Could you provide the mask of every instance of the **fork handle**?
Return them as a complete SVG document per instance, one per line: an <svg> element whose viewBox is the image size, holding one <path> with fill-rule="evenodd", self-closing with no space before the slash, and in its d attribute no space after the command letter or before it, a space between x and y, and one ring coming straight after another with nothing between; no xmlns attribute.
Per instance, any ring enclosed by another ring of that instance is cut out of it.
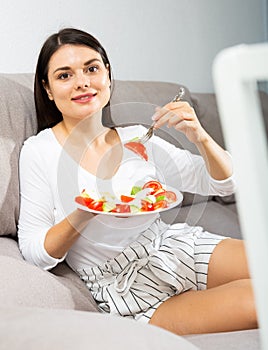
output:
<svg viewBox="0 0 268 350"><path fill-rule="evenodd" d="M178 94L173 98L172 102L176 102L180 101L182 97L183 97L185 93L185 89L182 87L181 87Z"/></svg>

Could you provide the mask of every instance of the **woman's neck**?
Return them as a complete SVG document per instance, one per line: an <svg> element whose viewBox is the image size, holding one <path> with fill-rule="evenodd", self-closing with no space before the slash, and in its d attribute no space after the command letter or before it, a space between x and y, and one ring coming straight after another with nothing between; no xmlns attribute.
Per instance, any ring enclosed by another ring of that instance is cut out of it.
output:
<svg viewBox="0 0 268 350"><path fill-rule="evenodd" d="M82 167L89 172L94 175L98 174L99 177L106 178L110 178L115 174L122 159L122 149L119 136L115 130L103 126L101 115L95 115L76 123L65 119L54 127L53 131L60 144L61 144L66 152Z"/></svg>
<svg viewBox="0 0 268 350"><path fill-rule="evenodd" d="M79 147L84 145L95 144L96 146L104 141L105 136L110 129L102 125L102 115L101 111L85 119L81 120L73 119L69 118L65 118L58 124L53 128L53 130L59 142L63 145L68 141L68 143L74 144Z"/></svg>
<svg viewBox="0 0 268 350"><path fill-rule="evenodd" d="M89 117L82 120L77 121L77 119L65 119L61 122L61 126L63 131L66 135L67 136L74 135L79 136L80 140L84 138L88 141L93 140L98 137L105 132L107 132L107 128L103 126L102 121L102 112L100 111Z"/></svg>

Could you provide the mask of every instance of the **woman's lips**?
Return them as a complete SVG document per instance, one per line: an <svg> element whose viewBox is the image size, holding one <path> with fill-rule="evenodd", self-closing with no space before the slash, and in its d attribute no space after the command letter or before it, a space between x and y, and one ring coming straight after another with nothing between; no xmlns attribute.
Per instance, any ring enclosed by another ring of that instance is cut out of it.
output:
<svg viewBox="0 0 268 350"><path fill-rule="evenodd" d="M92 99L98 94L96 93L92 94L84 94L76 96L73 99L72 97L72 101L79 103L86 103L92 101Z"/></svg>

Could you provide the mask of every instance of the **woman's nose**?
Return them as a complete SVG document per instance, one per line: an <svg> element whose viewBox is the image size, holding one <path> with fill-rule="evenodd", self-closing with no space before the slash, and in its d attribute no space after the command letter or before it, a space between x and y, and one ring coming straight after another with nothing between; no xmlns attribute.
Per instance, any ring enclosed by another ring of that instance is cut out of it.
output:
<svg viewBox="0 0 268 350"><path fill-rule="evenodd" d="M87 75L83 73L78 73L76 77L76 81L75 85L76 89L82 88L86 88L90 86L90 79Z"/></svg>

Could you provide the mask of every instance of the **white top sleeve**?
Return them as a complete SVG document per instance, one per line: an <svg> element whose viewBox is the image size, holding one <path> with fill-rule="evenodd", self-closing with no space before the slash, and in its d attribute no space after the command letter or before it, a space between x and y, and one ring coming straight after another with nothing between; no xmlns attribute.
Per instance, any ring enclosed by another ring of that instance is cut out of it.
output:
<svg viewBox="0 0 268 350"><path fill-rule="evenodd" d="M52 191L46 177L47 169L44 169L44 164L39 153L35 149L31 143L26 143L22 148L20 156L20 189L21 201L20 218L18 228L18 232L19 246L22 254L26 260L44 269L49 270L58 264L58 262L63 261L65 257L58 259L51 257L46 251L44 247L44 242L47 232L54 224L54 207Z"/></svg>

